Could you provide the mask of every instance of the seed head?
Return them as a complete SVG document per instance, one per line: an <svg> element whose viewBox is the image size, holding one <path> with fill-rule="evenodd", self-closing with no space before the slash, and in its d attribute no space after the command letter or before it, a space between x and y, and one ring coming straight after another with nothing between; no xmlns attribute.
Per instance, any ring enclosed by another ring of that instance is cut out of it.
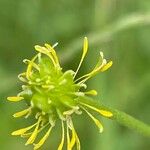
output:
<svg viewBox="0 0 150 150"><path fill-rule="evenodd" d="M62 131L62 139L59 146L58 145L58 150L62 150L64 145L65 137L65 129L66 127L67 150L72 150L75 145L77 150L80 150L80 141L73 124L72 119L72 114L81 115L83 111L92 119L99 129L100 133L103 131L103 127L100 121L93 116L89 111L92 110L97 112L105 117L111 117L114 115L109 111L105 110L101 110L86 103L80 102L80 98L85 96L92 95L97 95L97 92L95 90L85 91L87 87L85 83L87 80L94 76L98 73L105 71L112 66L112 61L108 62L104 58L103 54L104 53L100 52L99 60L92 71L78 78L76 76L88 51L88 41L85 36L83 46L83 52L77 69L75 72L71 70L63 71L60 65L56 52L53 48L57 45L52 46L46 43L44 46L35 45L35 49L38 53L30 60L24 59L23 63L27 64L27 68L25 72L21 73L18 77L23 83L22 87L22 91L16 96L8 97L7 99L13 102L24 101L27 105L26 109L16 113L13 115L15 118L22 117L28 118L30 116L35 118L35 123L29 126L18 130L13 132L12 135L19 135L22 137L27 137L28 139L25 145L34 144L34 150L38 149L44 144L46 140L49 136L51 131L55 126L56 122L61 121ZM42 130L47 130L46 134L42 138L42 139L36 142L37 137ZM70 138L70 134L72 135Z"/></svg>

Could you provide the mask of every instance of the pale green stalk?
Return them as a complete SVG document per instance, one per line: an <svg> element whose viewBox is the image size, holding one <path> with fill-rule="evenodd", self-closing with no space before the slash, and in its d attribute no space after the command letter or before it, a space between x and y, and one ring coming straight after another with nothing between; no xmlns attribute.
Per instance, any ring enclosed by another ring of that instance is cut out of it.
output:
<svg viewBox="0 0 150 150"><path fill-rule="evenodd" d="M150 137L150 126L144 123L125 113L116 109L114 109L110 107L108 107L102 104L97 101L87 97L84 97L79 99L79 102L88 104L97 108L100 109L109 111L113 113L113 117L109 118L111 119L118 122L120 124L136 131L145 136L146 136Z"/></svg>

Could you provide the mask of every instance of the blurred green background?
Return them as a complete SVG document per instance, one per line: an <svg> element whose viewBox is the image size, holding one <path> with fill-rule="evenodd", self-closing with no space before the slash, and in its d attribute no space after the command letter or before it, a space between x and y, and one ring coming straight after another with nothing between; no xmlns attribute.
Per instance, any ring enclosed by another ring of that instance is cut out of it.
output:
<svg viewBox="0 0 150 150"><path fill-rule="evenodd" d="M95 88L99 93L96 99L100 100L104 103L124 111L145 122L150 124L150 63L150 0L145 0L70 0L0 0L0 79L0 97L1 101L0 106L0 150L14 150L18 149L25 150L31 150L32 146L24 147L25 140L18 137L13 137L9 134L14 130L23 127L29 124L29 120L19 119L13 119L11 114L22 109L23 104L13 104L6 101L6 97L10 95L16 95L20 90L20 83L16 76L25 69L25 65L21 62L25 58L31 58L35 52L33 48L35 44L43 44L46 42L53 44L58 41L60 43L56 49L63 65L65 69L76 69L80 58L82 47L83 37L87 36L89 40L89 52L83 65L80 74L87 72L92 68L99 56L99 50L102 50L107 58L113 60L114 64L112 68L108 71L95 77L88 82L88 89ZM150 150L150 140L137 133L117 124L116 122L101 118L105 128L105 132L101 134L98 133L97 129L86 116L76 116L75 126L81 140L82 150L143 150ZM59 128L56 127L46 144L42 149L46 150L50 149L55 150L60 140L60 136Z"/></svg>

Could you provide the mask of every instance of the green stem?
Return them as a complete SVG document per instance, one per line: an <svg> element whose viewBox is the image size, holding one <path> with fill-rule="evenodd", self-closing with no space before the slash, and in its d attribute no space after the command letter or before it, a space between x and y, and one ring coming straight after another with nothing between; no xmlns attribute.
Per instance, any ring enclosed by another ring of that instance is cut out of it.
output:
<svg viewBox="0 0 150 150"><path fill-rule="evenodd" d="M80 102L83 103L88 104L92 106L97 108L98 109L106 110L111 112L113 113L113 117L109 118L116 121L120 124L136 131L142 134L142 135L150 137L150 126L142 122L127 114L121 111L111 108L99 103L99 102L87 97L82 97L81 99L80 97L79 104Z"/></svg>

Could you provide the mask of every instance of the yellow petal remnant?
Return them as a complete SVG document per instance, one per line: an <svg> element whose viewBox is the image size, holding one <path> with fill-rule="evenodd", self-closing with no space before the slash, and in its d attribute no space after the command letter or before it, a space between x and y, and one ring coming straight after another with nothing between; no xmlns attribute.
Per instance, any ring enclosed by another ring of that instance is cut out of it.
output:
<svg viewBox="0 0 150 150"><path fill-rule="evenodd" d="M19 136L17 135L21 135L25 133L29 130L33 128L35 126L36 126L37 123L34 124L28 127L17 130L13 132L12 131L12 135Z"/></svg>
<svg viewBox="0 0 150 150"><path fill-rule="evenodd" d="M7 100L14 102L16 102L20 101L24 99L23 97L15 96L11 97L7 97Z"/></svg>
<svg viewBox="0 0 150 150"><path fill-rule="evenodd" d="M64 130L64 124L62 120L62 139L60 145L59 144L58 150L62 150L63 148L65 135Z"/></svg>
<svg viewBox="0 0 150 150"><path fill-rule="evenodd" d="M49 136L50 133L53 127L54 126L51 126L44 136L39 142L40 143L34 144L34 150L36 150L40 148L45 142Z"/></svg>
<svg viewBox="0 0 150 150"><path fill-rule="evenodd" d="M21 135L21 137L26 138L30 136L31 136L32 132L28 132L30 133L25 133ZM49 123L47 123L47 124L41 127L38 131L39 134L43 129L49 125Z"/></svg>
<svg viewBox="0 0 150 150"><path fill-rule="evenodd" d="M29 109L26 109L22 111L16 113L12 116L16 118L21 117L27 114L31 111L31 108L27 108Z"/></svg>
<svg viewBox="0 0 150 150"><path fill-rule="evenodd" d="M86 106L91 109L94 110L99 113L105 117L109 117L107 118L113 117L113 113L109 111L105 110L97 109L97 108L87 104L83 103L80 103L85 106Z"/></svg>

